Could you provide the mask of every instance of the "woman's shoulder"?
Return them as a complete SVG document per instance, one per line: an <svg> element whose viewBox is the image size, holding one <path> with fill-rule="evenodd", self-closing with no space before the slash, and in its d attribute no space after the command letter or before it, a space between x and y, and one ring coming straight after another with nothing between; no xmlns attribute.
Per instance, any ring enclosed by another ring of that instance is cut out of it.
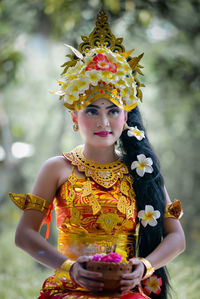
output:
<svg viewBox="0 0 200 299"><path fill-rule="evenodd" d="M70 166L72 164L62 155L58 155L60 156L54 156L49 158L44 162L44 166L49 167L53 167L51 168L58 167L59 167L63 165L66 166L66 165Z"/></svg>
<svg viewBox="0 0 200 299"><path fill-rule="evenodd" d="M57 181L57 187L61 185L65 180L66 182L67 177L71 174L72 170L72 166L70 162L64 156L60 155L59 156L55 156L51 157L44 162L41 168L40 173L41 175L47 179L55 181Z"/></svg>
<svg viewBox="0 0 200 299"><path fill-rule="evenodd" d="M61 170L63 167L66 171L68 169L70 172L72 168L71 162L64 157L63 155L58 155L60 156L55 156L51 157L44 162L44 167L48 170L52 169L53 170L59 170L57 169Z"/></svg>

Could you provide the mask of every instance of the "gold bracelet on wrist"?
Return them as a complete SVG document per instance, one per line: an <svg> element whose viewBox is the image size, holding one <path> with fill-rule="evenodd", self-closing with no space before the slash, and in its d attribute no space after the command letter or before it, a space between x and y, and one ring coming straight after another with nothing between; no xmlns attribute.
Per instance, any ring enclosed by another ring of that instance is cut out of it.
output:
<svg viewBox="0 0 200 299"><path fill-rule="evenodd" d="M155 270L154 268L148 260L144 258L139 258L141 261L145 266L146 270L145 274L142 279L143 280L149 277L153 274Z"/></svg>
<svg viewBox="0 0 200 299"><path fill-rule="evenodd" d="M60 267L56 269L55 273L55 277L59 279L60 280L64 280L64 281L68 280L71 281L70 273L69 273L72 266L72 265L76 262L69 259L67 259Z"/></svg>
<svg viewBox="0 0 200 299"><path fill-rule="evenodd" d="M69 272L71 267L71 266L76 262L69 259L68 259L61 265L60 269L65 270L67 272Z"/></svg>

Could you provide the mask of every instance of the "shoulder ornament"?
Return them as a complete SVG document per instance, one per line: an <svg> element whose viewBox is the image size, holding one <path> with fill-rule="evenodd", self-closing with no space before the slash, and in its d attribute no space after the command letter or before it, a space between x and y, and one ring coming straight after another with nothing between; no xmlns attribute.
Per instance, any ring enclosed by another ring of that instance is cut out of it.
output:
<svg viewBox="0 0 200 299"><path fill-rule="evenodd" d="M51 208L52 204L44 199L40 197L29 193L25 194L8 193L10 198L16 206L22 210L26 210L31 209L38 210L45 214L46 215L48 214Z"/></svg>
<svg viewBox="0 0 200 299"><path fill-rule="evenodd" d="M183 209L182 211L180 200L177 200L172 203L167 204L166 206L165 213L164 217L167 218L174 218L179 219L181 218L183 214Z"/></svg>
<svg viewBox="0 0 200 299"><path fill-rule="evenodd" d="M52 218L51 211L53 208L53 204L52 204L46 200L40 197L29 193L25 194L8 193L10 198L16 206L22 210L31 210L31 209L40 211L45 214L46 217L45 218L42 223L46 223L47 227L45 239L48 239L50 230L50 226L51 218Z"/></svg>

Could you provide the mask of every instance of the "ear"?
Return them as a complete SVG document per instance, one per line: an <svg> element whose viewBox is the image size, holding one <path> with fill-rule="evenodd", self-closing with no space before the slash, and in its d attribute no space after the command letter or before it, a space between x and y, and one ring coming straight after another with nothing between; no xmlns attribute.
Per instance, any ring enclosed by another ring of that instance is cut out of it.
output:
<svg viewBox="0 0 200 299"><path fill-rule="evenodd" d="M71 111L71 117L73 122L77 122L77 111Z"/></svg>

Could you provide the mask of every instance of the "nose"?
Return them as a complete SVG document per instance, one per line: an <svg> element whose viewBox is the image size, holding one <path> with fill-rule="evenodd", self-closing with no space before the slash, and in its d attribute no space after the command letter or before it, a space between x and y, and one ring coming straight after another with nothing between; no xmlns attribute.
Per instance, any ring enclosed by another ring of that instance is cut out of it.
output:
<svg viewBox="0 0 200 299"><path fill-rule="evenodd" d="M107 113L103 113L101 114L100 114L98 119L97 122L97 127L99 127L104 128L109 126L109 120L106 114Z"/></svg>

